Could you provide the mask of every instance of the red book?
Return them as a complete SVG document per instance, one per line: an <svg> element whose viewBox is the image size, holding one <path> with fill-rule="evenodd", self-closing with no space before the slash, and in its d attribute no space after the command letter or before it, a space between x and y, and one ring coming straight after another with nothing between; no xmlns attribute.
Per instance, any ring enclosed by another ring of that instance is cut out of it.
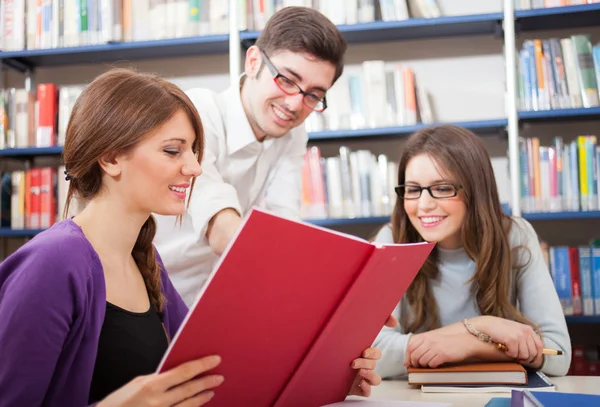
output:
<svg viewBox="0 0 600 407"><path fill-rule="evenodd" d="M29 190L29 195L28 197L30 201L29 204L29 227L33 229L37 229L41 228L41 194L40 196L41 188L41 168L33 168L28 171L30 179Z"/></svg>
<svg viewBox="0 0 600 407"><path fill-rule="evenodd" d="M581 293L580 273L579 260L579 253L578 248L574 247L569 247L569 254L571 277L572 288L573 308L573 315L583 315L583 307Z"/></svg>
<svg viewBox="0 0 600 407"><path fill-rule="evenodd" d="M39 84L37 88L38 108L38 124L36 136L36 147L47 147L56 145L57 139L56 141L57 101L57 90L55 85L50 83L45 84Z"/></svg>
<svg viewBox="0 0 600 407"><path fill-rule="evenodd" d="M225 376L225 382L216 389L210 403L212 407L239 406L268 407L319 406L344 400L356 375L350 363L370 346L435 245L430 243L399 245L376 245L355 237L307 224L281 218L254 208L215 268L172 342L157 371L164 372L187 361L213 354L222 356L222 364L213 372Z"/></svg>
<svg viewBox="0 0 600 407"><path fill-rule="evenodd" d="M56 169L51 167L45 167L40 169L40 177L41 181L40 186L40 228L48 228L54 224L56 219L56 204L54 191L55 177Z"/></svg>

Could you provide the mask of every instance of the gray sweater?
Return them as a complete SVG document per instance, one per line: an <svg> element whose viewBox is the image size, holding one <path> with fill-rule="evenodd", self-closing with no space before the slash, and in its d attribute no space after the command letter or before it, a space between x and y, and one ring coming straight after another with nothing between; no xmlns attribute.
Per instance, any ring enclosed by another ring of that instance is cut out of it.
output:
<svg viewBox="0 0 600 407"><path fill-rule="evenodd" d="M564 356L545 356L541 371L549 375L561 376L567 373L571 360L571 345L568 331L561 305L548 269L545 263L536 233L528 222L521 218L515 218L515 223L511 229L510 240L511 247L525 245L530 251L532 256L527 266L519 272L511 287L511 300L525 316L537 324L543 332L544 347L563 350ZM438 247L439 257L439 278L431 284L433 293L437 303L441 326L446 326L470 318L481 315L469 285L465 284L475 272L475 263L467 255L464 249L447 250ZM385 379L403 376L407 373L404 366L406 347L411 333L404 332L399 324L396 328L384 327L376 339L374 345L382 350L383 355L375 370ZM393 243L392 232L389 224L379 232L375 242L386 243ZM515 264L525 264L529 257L524 250L518 250L522 258L515 259ZM394 310L394 314L400 321L400 305Z"/></svg>

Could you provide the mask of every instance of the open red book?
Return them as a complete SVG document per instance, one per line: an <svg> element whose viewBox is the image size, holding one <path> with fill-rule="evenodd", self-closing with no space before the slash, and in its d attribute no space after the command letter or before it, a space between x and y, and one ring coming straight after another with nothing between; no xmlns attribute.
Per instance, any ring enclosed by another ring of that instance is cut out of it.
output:
<svg viewBox="0 0 600 407"><path fill-rule="evenodd" d="M433 248L433 244L376 245L358 238L304 223L287 220L254 208L215 268L172 342L158 370L163 372L190 360L213 354L221 355L222 363L214 372L224 375L225 381L216 390L210 405L214 407L246 406L261 407L319 406L343 400L348 392L356 372L351 367L351 362L370 346Z"/></svg>

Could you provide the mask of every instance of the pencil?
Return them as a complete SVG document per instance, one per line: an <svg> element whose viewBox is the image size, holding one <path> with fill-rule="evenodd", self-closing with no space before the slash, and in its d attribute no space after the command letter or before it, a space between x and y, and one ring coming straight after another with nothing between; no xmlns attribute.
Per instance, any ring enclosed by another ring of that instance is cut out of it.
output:
<svg viewBox="0 0 600 407"><path fill-rule="evenodd" d="M559 356L564 354L565 353L561 350L558 350L545 348L542 350L542 354L549 355L557 355ZM507 347L504 345L499 343L495 346L499 349L505 351L507 350Z"/></svg>
<svg viewBox="0 0 600 407"><path fill-rule="evenodd" d="M548 355L562 355L564 354L562 350L549 349L545 348L544 348L542 352L543 354Z"/></svg>

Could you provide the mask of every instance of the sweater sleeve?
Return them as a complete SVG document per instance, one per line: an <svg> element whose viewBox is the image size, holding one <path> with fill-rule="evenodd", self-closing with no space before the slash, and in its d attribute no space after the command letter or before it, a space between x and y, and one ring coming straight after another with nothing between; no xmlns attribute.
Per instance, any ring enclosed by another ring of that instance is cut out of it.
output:
<svg viewBox="0 0 600 407"><path fill-rule="evenodd" d="M0 264L0 313L2 320L0 327L0 392L3 406L39 406L43 404L47 392L51 391L52 382L59 379L54 376L54 372L70 329L84 310L85 291L91 283L89 274L76 272L78 266L87 253L77 247L59 242L52 244L32 244L35 240L22 247Z"/></svg>
<svg viewBox="0 0 600 407"><path fill-rule="evenodd" d="M570 338L563 311L548 268L544 260L541 248L536 234L532 226L526 220L518 219L513 227L515 231L510 235L517 236L517 244L521 245L520 254L516 259L521 267L517 275L516 287L519 309L523 315L535 323L540 327L545 348L562 350L564 354L560 356L549 356L545 355L541 371L549 375L558 376L565 376L570 366L572 354Z"/></svg>
<svg viewBox="0 0 600 407"><path fill-rule="evenodd" d="M407 375L407 369L404 365L406 357L406 350L411 334L402 334L400 325L394 328L384 327L376 338L373 346L380 349L382 353L382 357L377 363L375 370L384 379L391 379ZM394 314L399 320L399 306L397 306Z"/></svg>

